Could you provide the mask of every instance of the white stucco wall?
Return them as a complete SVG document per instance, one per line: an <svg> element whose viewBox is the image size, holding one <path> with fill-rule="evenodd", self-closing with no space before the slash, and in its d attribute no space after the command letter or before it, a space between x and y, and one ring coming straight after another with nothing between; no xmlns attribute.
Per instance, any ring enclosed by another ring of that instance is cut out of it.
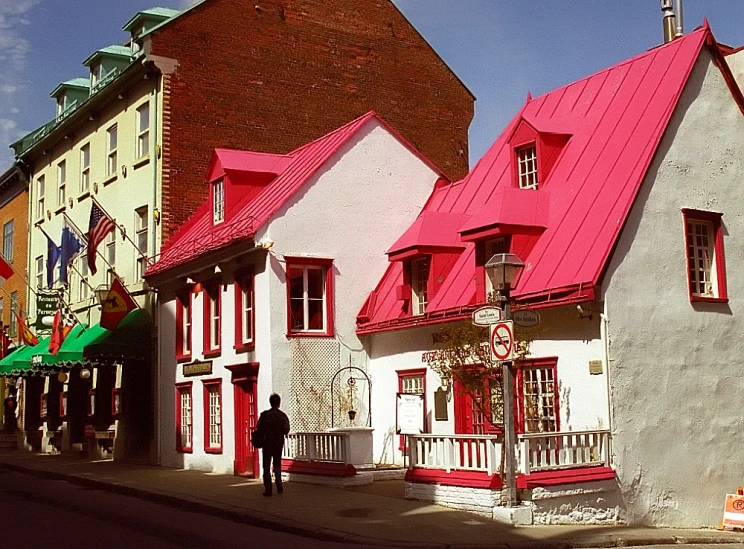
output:
<svg viewBox="0 0 744 549"><path fill-rule="evenodd" d="M708 52L703 50L672 119L621 236L606 278L606 298L609 320L614 452L616 465L631 523L695 527L716 525L721 518L725 494L740 485L744 459L737 443L744 437L740 340L744 326L739 314L744 304L744 249L741 244L744 233L744 118ZM684 228L681 207L722 212L729 304L692 304L688 297Z"/></svg>
<svg viewBox="0 0 744 549"><path fill-rule="evenodd" d="M580 319L575 308L570 306L541 310L541 324L537 337L531 346L531 355L536 358L545 357L557 357L558 390L560 403L559 414L561 431L573 431L609 428L609 415L606 367L600 375L590 375L589 360L604 360L604 346L600 336L600 319L597 313L590 319ZM373 379L373 393L374 458L379 463L403 463L398 437L394 435L396 418L395 395L398 390L398 371L418 369L428 365L421 359L424 352L437 350L432 335L440 330L440 326L407 329L370 335L370 369ZM435 421L434 416L434 393L440 386L439 376L429 367L426 377L427 426L432 434L455 434L453 390L448 394L448 421Z"/></svg>
<svg viewBox="0 0 744 549"><path fill-rule="evenodd" d="M292 393L292 350L299 340L310 352L316 342L330 338L287 338L287 297L284 256L308 256L332 259L334 272L334 341L339 341L342 356L337 360L345 366L350 356L356 366L367 369L366 353L355 335L357 313L388 265L385 252L418 215L437 178L437 174L378 123L373 120L347 143L262 229L254 240L270 239L274 244L270 251L247 251L238 264L234 261L219 263L222 274L222 343L220 356L212 359L214 371L209 376L183 377L183 368L175 361L175 302L172 294L179 289L178 281L170 281L161 288L160 409L161 461L163 465L232 474L235 449L232 373L224 366L258 361L258 411L268 408L268 397L273 391L282 394L284 410L291 413L293 399L307 397ZM234 348L234 299L233 272L250 264L255 268L255 350L237 353ZM207 454L204 450L203 379L222 378L222 454ZM193 381L193 454L176 452L174 383ZM203 360L203 296L201 292L192 297L192 360ZM212 275L215 265L198 259L192 264L196 279L205 273Z"/></svg>

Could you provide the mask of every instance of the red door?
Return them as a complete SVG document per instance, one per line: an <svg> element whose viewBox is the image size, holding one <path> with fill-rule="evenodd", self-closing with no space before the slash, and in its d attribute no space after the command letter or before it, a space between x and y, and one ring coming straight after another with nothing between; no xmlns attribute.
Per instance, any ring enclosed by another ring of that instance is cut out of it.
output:
<svg viewBox="0 0 744 549"><path fill-rule="evenodd" d="M235 418L235 452L234 471L236 475L258 477L259 469L258 450L253 447L250 438L251 432L255 429L257 421L256 390L256 380L242 380L234 382Z"/></svg>
<svg viewBox="0 0 744 549"><path fill-rule="evenodd" d="M488 402L484 403L482 401L483 397L482 393L476 396L482 402L478 402L465 391L459 383L455 382L454 388L455 402L455 430L456 434L474 434L478 435L489 434L500 434L503 428L501 424L493 425L487 416L488 408Z"/></svg>

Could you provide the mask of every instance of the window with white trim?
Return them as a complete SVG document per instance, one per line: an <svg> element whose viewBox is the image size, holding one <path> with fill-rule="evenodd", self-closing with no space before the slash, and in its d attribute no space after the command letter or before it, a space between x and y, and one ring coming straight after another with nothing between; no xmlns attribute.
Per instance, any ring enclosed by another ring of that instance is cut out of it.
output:
<svg viewBox="0 0 744 549"><path fill-rule="evenodd" d="M207 445L207 450L221 450L222 446L222 431L221 418L222 414L221 405L221 394L220 381L215 382L204 382L205 393L205 417L208 423L206 435Z"/></svg>
<svg viewBox="0 0 744 549"><path fill-rule="evenodd" d="M219 282L206 285L203 293L204 323L204 352L207 353L219 351L221 346L221 284Z"/></svg>
<svg viewBox="0 0 744 549"><path fill-rule="evenodd" d="M712 221L693 219L687 219L688 247L688 265L691 294L698 297L715 297L715 289L714 282L716 278L715 250L714 241L714 230Z"/></svg>
<svg viewBox="0 0 744 549"><path fill-rule="evenodd" d="M61 207L65 205L66 197L66 161L63 161L59 163L57 167L58 179L58 187L57 206Z"/></svg>
<svg viewBox="0 0 744 549"><path fill-rule="evenodd" d="M10 316L9 333L10 337L17 337L17 328L16 315L20 315L18 297L18 293L19 292L15 291L10 293L11 318Z"/></svg>
<svg viewBox="0 0 744 549"><path fill-rule="evenodd" d="M35 268L36 288L44 288L44 260L43 256L38 256L35 260Z"/></svg>
<svg viewBox="0 0 744 549"><path fill-rule="evenodd" d="M290 333L328 333L329 329L328 322L328 310L329 304L326 281L329 266L323 265L311 265L289 264L287 276L289 286L290 326Z"/></svg>
<svg viewBox="0 0 744 549"><path fill-rule="evenodd" d="M101 67L100 63L99 63L91 67L91 90L97 85L100 80L101 76Z"/></svg>
<svg viewBox="0 0 744 549"><path fill-rule="evenodd" d="M80 166L81 170L80 175L80 192L83 193L88 192L90 188L90 145L89 143L80 148Z"/></svg>
<svg viewBox="0 0 744 549"><path fill-rule="evenodd" d="M524 416L524 432L529 433L552 432L557 431L557 386L555 378L555 370L554 363L546 366L535 366L525 367L521 369L522 379L523 404Z"/></svg>
<svg viewBox="0 0 744 549"><path fill-rule="evenodd" d="M187 290L176 297L176 305L177 309L176 314L177 325L176 348L176 354L178 358L185 358L190 357L191 351L191 342L192 336L191 329L192 323L191 314L192 310L191 305L191 292Z"/></svg>
<svg viewBox="0 0 744 549"><path fill-rule="evenodd" d="M113 281L115 276L116 254L116 231L114 230L107 235L105 242L106 259L109 267L107 271L107 284L111 284Z"/></svg>
<svg viewBox="0 0 744 549"><path fill-rule="evenodd" d="M89 274L88 268L87 255L84 254L77 258L79 275L78 282L78 296L80 301L87 300L89 296L88 274Z"/></svg>
<svg viewBox="0 0 744 549"><path fill-rule="evenodd" d="M254 342L254 276L252 271L237 275L235 287L237 304L236 315L236 346L239 347L250 345Z"/></svg>
<svg viewBox="0 0 744 549"><path fill-rule="evenodd" d="M36 184L37 194L37 199L36 218L40 220L44 218L45 212L45 180L44 176L40 176L37 180L37 186Z"/></svg>
<svg viewBox="0 0 744 549"><path fill-rule="evenodd" d="M10 220L3 225L3 255L7 262L12 263L14 256L14 220Z"/></svg>
<svg viewBox="0 0 744 549"><path fill-rule="evenodd" d="M415 315L422 315L426 312L426 308L428 303L428 284L430 272L430 267L431 261L429 256L421 258L418 258L411 261L411 282L413 313Z"/></svg>
<svg viewBox="0 0 744 549"><path fill-rule="evenodd" d="M422 394L424 391L424 374L418 375L401 375L400 380L400 392L408 394Z"/></svg>
<svg viewBox="0 0 744 549"><path fill-rule="evenodd" d="M107 130L107 153L106 176L112 176L117 174L118 166L117 156L118 138L118 126L115 124Z"/></svg>
<svg viewBox="0 0 744 549"><path fill-rule="evenodd" d="M177 449L180 451L191 451L193 438L192 412L193 408L192 395L192 387L191 382L177 386L177 407L178 429L177 434L178 438L177 443Z"/></svg>
<svg viewBox="0 0 744 549"><path fill-rule="evenodd" d="M535 143L518 149L517 150L519 185L521 189L536 189L538 186L537 151Z"/></svg>
<svg viewBox="0 0 744 549"><path fill-rule="evenodd" d="M135 227L136 231L135 240L138 250L136 264L136 271L137 279L143 279L148 265L147 259L148 253L148 227L149 223L148 212L148 207L144 206L135 210Z"/></svg>
<svg viewBox="0 0 744 549"><path fill-rule="evenodd" d="M148 155L149 151L149 136L150 114L149 101L137 109L137 159L142 158Z"/></svg>
<svg viewBox="0 0 744 549"><path fill-rule="evenodd" d="M222 222L224 219L224 179L219 179L213 183L213 222L216 224Z"/></svg>

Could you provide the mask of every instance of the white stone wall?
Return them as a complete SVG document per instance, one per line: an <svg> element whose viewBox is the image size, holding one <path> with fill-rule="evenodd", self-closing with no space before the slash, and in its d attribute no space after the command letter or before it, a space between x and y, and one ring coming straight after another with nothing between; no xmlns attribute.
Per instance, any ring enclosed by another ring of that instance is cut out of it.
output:
<svg viewBox="0 0 744 549"><path fill-rule="evenodd" d="M483 488L472 488L434 484L405 482L405 498L410 499L428 501L444 506L471 512L489 518L493 518L493 508L499 505L500 497L500 491Z"/></svg>
<svg viewBox="0 0 744 549"><path fill-rule="evenodd" d="M744 248L741 244L744 237L744 119L711 56L704 50L696 65L623 230L606 277L606 299L609 319L614 455L631 523L690 527L715 526L721 518L725 495L740 486L744 460L737 443L744 435L741 400L742 387L740 339L744 326L739 314L744 306ZM728 304L692 304L688 297L684 228L681 207L722 212L729 300Z"/></svg>
<svg viewBox="0 0 744 549"><path fill-rule="evenodd" d="M533 516L533 523L547 525L566 524L600 525L619 524L624 522L624 503L615 480L561 485L554 487L541 487L526 491L523 498L531 503Z"/></svg>

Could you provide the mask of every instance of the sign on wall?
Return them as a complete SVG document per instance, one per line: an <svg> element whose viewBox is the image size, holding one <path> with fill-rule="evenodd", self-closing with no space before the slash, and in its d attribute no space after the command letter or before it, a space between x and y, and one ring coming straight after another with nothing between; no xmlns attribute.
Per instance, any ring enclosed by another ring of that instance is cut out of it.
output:
<svg viewBox="0 0 744 549"><path fill-rule="evenodd" d="M53 319L58 307L58 299L59 295L57 291L45 291L39 290L36 296L36 320L33 326L38 330L50 330L52 327Z"/></svg>
<svg viewBox="0 0 744 549"><path fill-rule="evenodd" d="M208 361L194 361L190 363L183 364L183 376L185 377L203 375L208 375L212 373L212 360Z"/></svg>
<svg viewBox="0 0 744 549"><path fill-rule="evenodd" d="M415 394L397 393L396 398L396 433L404 435L416 435L424 432L425 422L424 393Z"/></svg>

